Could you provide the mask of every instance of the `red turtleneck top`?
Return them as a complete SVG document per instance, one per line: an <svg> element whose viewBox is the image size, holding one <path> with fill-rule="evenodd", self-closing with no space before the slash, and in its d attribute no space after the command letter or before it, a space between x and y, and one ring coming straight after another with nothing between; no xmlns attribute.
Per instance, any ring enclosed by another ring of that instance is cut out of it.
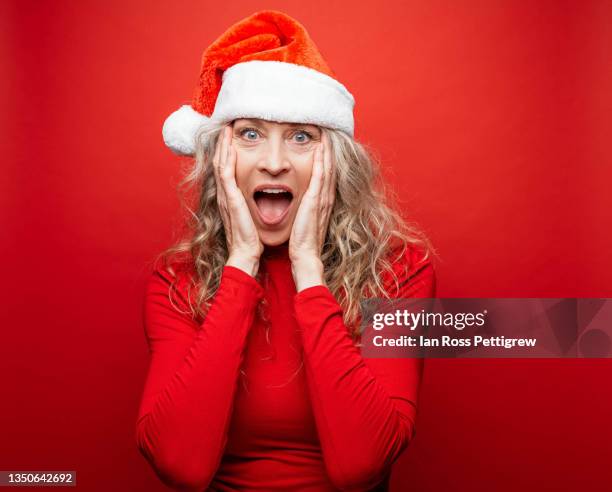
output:
<svg viewBox="0 0 612 492"><path fill-rule="evenodd" d="M172 276L160 267L155 269L147 284L144 306L144 327L151 356L150 365L136 423L137 446L164 483L179 490L208 491L281 491L387 490L391 466L414 436L417 399L422 370L422 359L364 358L352 341L342 318L342 310L332 292L322 284L296 292L286 245L266 249L259 264L266 279L264 283L235 267L225 265L219 287L203 322L196 322L190 316L185 292L171 303L167 295ZM435 274L430 260L419 263L423 255L413 248L393 263L400 280L400 288L393 297L435 297ZM257 304L265 297L268 303L266 322L258 313ZM269 341L266 337L265 323L269 323Z"/></svg>

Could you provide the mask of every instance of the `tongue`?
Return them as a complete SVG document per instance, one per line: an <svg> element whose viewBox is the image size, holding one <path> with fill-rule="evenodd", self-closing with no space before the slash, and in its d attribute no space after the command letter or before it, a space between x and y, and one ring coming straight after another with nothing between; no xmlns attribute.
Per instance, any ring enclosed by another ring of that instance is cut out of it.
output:
<svg viewBox="0 0 612 492"><path fill-rule="evenodd" d="M273 221L282 215L289 206L291 201L287 194L281 193L283 194L261 194L255 201L262 215L268 220Z"/></svg>

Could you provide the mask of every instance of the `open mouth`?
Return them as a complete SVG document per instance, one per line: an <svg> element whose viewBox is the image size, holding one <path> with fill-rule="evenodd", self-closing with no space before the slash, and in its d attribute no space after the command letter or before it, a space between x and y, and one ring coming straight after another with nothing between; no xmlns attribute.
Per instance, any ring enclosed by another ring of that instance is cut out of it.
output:
<svg viewBox="0 0 612 492"><path fill-rule="evenodd" d="M275 225L281 223L288 213L293 197L292 193L286 190L280 189L262 189L254 192L253 198L259 213L262 222L268 225Z"/></svg>

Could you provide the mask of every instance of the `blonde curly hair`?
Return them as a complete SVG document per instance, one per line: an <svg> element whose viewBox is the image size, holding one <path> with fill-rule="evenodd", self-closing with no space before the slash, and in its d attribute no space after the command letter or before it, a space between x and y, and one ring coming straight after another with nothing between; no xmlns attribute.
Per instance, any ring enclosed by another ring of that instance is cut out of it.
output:
<svg viewBox="0 0 612 492"><path fill-rule="evenodd" d="M392 267L393 259L401 256L409 245L420 247L425 252L424 261L435 251L423 232L413 223L406 222L391 204L395 199L381 178L379 161L371 150L342 131L320 127L329 137L336 165L337 179L336 196L321 257L324 267L324 281L343 309L343 319L354 341L358 344L361 315L361 300L370 297L391 297L382 280L385 272L389 272L398 290L398 279ZM155 263L161 260L166 270L176 277L175 265L182 264L191 271L187 300L191 316L195 319L203 319L218 288L223 268L229 256L222 219L217 205L215 180L212 164L216 143L224 124L212 121L200 127L196 137L196 158L188 160L184 174L177 187L182 207L186 214L179 240L156 257ZM267 320L265 300L258 309L262 319ZM172 293L177 291L174 282L168 289L172 304ZM265 334L269 342L269 328ZM262 280L260 271L257 279Z"/></svg>

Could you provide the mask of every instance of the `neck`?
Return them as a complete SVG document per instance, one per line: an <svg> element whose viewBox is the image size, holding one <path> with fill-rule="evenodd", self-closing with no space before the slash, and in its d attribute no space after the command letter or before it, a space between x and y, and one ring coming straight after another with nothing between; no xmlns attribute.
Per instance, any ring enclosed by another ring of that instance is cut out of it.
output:
<svg viewBox="0 0 612 492"><path fill-rule="evenodd" d="M286 259L289 258L288 250L289 242L288 240L280 245L273 245L275 246L267 245L264 246L264 250L262 256L265 258L282 258Z"/></svg>

